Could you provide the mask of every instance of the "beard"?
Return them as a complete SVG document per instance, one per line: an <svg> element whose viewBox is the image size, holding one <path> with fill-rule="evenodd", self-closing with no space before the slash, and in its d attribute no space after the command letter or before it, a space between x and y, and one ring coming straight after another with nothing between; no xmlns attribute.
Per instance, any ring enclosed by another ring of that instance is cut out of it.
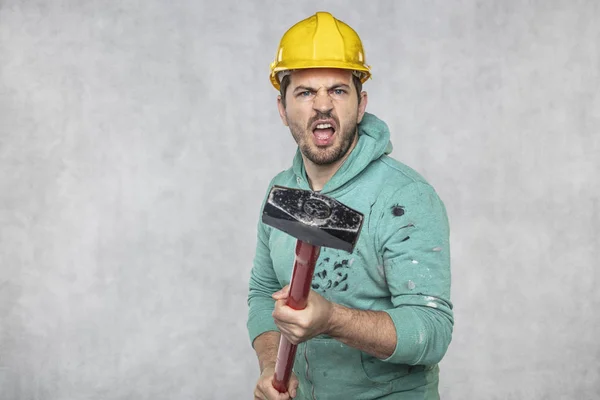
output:
<svg viewBox="0 0 600 400"><path fill-rule="evenodd" d="M339 120L330 114L325 114L319 113L309 121L305 128L297 121L292 121L288 118L289 129L301 152L307 159L317 165L323 166L333 164L343 158L348 152L358 134L357 123L351 124L340 131L336 131L335 135L339 136L339 140L330 146L326 147L318 147L312 141L313 132L310 131L310 127L315 120L329 118L334 119L339 130L340 127Z"/></svg>

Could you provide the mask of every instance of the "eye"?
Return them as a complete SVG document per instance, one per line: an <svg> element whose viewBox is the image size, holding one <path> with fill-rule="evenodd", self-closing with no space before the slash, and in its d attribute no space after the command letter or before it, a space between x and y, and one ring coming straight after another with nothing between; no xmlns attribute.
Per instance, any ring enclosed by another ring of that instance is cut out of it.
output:
<svg viewBox="0 0 600 400"><path fill-rule="evenodd" d="M333 90L333 94L340 96L341 95L346 94L346 91L343 89L338 88Z"/></svg>
<svg viewBox="0 0 600 400"><path fill-rule="evenodd" d="M311 95L311 92L307 90L308 91L305 91L298 93L298 96L301 97L307 97Z"/></svg>

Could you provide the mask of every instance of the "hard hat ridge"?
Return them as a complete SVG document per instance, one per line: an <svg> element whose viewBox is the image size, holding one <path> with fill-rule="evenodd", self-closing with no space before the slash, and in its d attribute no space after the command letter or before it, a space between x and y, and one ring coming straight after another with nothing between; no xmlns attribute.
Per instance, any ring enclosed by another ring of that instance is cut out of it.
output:
<svg viewBox="0 0 600 400"><path fill-rule="evenodd" d="M270 79L275 89L279 90L281 79L285 74L297 69L320 68L339 68L353 71L364 82L371 77L370 66L366 64L362 43L357 33L347 24L337 19L331 14L327 12L317 12L317 13L295 24L285 32L279 44L275 59L270 66Z"/></svg>

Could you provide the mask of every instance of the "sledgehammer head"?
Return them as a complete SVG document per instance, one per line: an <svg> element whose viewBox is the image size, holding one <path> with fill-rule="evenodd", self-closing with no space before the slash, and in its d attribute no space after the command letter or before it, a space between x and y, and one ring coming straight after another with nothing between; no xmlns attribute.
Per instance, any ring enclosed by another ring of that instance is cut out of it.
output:
<svg viewBox="0 0 600 400"><path fill-rule="evenodd" d="M307 190L295 189L275 185L271 190L263 210L262 219L263 223L285 232L301 241L317 246L339 249L352 253L354 247L358 240L364 217L363 214L346 206L333 198Z"/></svg>

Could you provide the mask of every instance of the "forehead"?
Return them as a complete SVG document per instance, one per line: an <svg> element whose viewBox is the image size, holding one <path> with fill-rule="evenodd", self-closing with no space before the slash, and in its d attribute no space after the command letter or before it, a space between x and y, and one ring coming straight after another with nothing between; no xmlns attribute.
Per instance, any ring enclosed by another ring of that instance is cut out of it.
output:
<svg viewBox="0 0 600 400"><path fill-rule="evenodd" d="M348 85L352 82L352 72L348 70L324 68L316 68L312 69L307 69L292 71L290 78L290 86L294 87L301 85L305 85L313 87L317 86L328 85L335 83L344 83Z"/></svg>

